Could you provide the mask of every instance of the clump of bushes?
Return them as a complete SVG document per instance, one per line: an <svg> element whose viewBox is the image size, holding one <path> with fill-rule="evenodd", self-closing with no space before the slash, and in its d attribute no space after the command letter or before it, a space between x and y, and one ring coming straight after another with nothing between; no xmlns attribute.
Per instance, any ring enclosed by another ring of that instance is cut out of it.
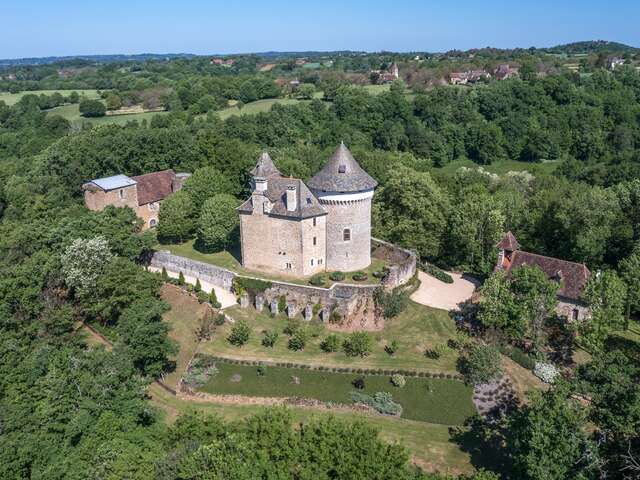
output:
<svg viewBox="0 0 640 480"><path fill-rule="evenodd" d="M241 346L247 343L250 337L251 331L250 327L248 325L244 320L241 320L233 326L227 339L231 344L237 346Z"/></svg>
<svg viewBox="0 0 640 480"><path fill-rule="evenodd" d="M406 384L406 380L404 376L400 374L393 374L391 378L391 383L395 386L399 388L403 388Z"/></svg>
<svg viewBox="0 0 640 480"><path fill-rule="evenodd" d="M320 346L321 350L325 352L330 353L338 351L340 346L340 342L338 336L334 334L330 334L321 342Z"/></svg>
<svg viewBox="0 0 640 480"><path fill-rule="evenodd" d="M337 271L335 271L330 274L329 278L333 281L339 282L344 280L345 279L345 275L343 272Z"/></svg>
<svg viewBox="0 0 640 480"><path fill-rule="evenodd" d="M262 292L266 290L272 286L272 283L270 282L258 279L243 277L236 276L233 280L232 286L235 293L239 296L248 291L255 293L256 292Z"/></svg>
<svg viewBox="0 0 640 480"><path fill-rule="evenodd" d="M364 357L370 354L372 342L371 337L365 332L353 332L343 341L343 349L346 355L352 357L361 356L359 357Z"/></svg>
<svg viewBox="0 0 640 480"><path fill-rule="evenodd" d="M275 330L271 330L269 331L264 331L263 333L263 337L261 342L263 346L273 348L279 336L277 331Z"/></svg>
<svg viewBox="0 0 640 480"><path fill-rule="evenodd" d="M338 324L342 322L342 316L337 309L333 309L331 313L329 319L329 323L336 324Z"/></svg>
<svg viewBox="0 0 640 480"><path fill-rule="evenodd" d="M399 347L398 341L394 340L393 339L390 343L385 346L385 352L391 356L394 356L397 351Z"/></svg>
<svg viewBox="0 0 640 480"><path fill-rule="evenodd" d="M355 386L353 387L359 390L363 390L365 387L365 381L364 377L360 376L359 376L352 381L352 385Z"/></svg>
<svg viewBox="0 0 640 480"><path fill-rule="evenodd" d="M549 384L553 384L556 378L560 373L555 365L549 363L539 362L535 364L534 370L534 374L544 382Z"/></svg>
<svg viewBox="0 0 640 480"><path fill-rule="evenodd" d="M218 373L218 370L215 364L210 359L202 357L195 357L191 363L188 370L183 377L183 382L193 388L201 387L207 383L210 377Z"/></svg>
<svg viewBox="0 0 640 480"><path fill-rule="evenodd" d="M205 292L201 290L200 291L196 291L196 297L199 303L201 304L207 302L209 298L209 295Z"/></svg>
<svg viewBox="0 0 640 480"><path fill-rule="evenodd" d="M519 348L511 345L501 345L500 348L500 352L505 355L518 364L524 368L529 370L533 370L536 364L536 360L533 356L526 353Z"/></svg>
<svg viewBox="0 0 640 480"><path fill-rule="evenodd" d="M402 413L402 406L398 403L394 402L391 394L387 392L377 392L372 395L365 394L361 392L355 391L351 393L351 398L352 402L367 405L373 408L380 413L388 415L400 416Z"/></svg>
<svg viewBox="0 0 640 480"><path fill-rule="evenodd" d="M458 367L465 379L466 383L473 385L487 383L498 378L502 375L502 370L500 352L494 347L489 345L475 344L471 344L458 362Z"/></svg>
<svg viewBox="0 0 640 480"><path fill-rule="evenodd" d="M215 322L211 314L205 314L199 319L198 324L195 330L196 341L200 342L210 340L215 330Z"/></svg>
<svg viewBox="0 0 640 480"><path fill-rule="evenodd" d="M382 269L384 270L374 271L373 274L374 278L381 279L385 277L387 275L388 271L387 269Z"/></svg>
<svg viewBox="0 0 640 480"><path fill-rule="evenodd" d="M432 264L428 263L424 263L422 266L423 270L428 274L445 283L449 284L453 283L453 278L448 273L436 266Z"/></svg>
<svg viewBox="0 0 640 480"><path fill-rule="evenodd" d="M257 368L257 372L258 376L265 376L266 374L266 367L262 365L259 365Z"/></svg>
<svg viewBox="0 0 640 480"><path fill-rule="evenodd" d="M367 273L360 271L359 271L352 274L352 279L355 281L362 282L360 281L365 281L369 278L368 277Z"/></svg>
<svg viewBox="0 0 640 480"><path fill-rule="evenodd" d="M307 340L307 335L304 329L300 328L291 336L288 343L288 347L290 350L297 351L303 350L305 348Z"/></svg>
<svg viewBox="0 0 640 480"><path fill-rule="evenodd" d="M389 319L399 315L406 307L408 303L408 295L402 290L397 288L389 292L387 292L384 288L380 287L375 290L374 295L374 300L376 305L382 312L384 318Z"/></svg>
<svg viewBox="0 0 640 480"><path fill-rule="evenodd" d="M325 279L323 275L319 274L315 275L314 275L310 278L309 283L314 286L322 287L325 286Z"/></svg>
<svg viewBox="0 0 640 480"><path fill-rule="evenodd" d="M216 326L221 326L225 324L226 318L224 314L223 313L219 313L215 319L214 323L215 323Z"/></svg>
<svg viewBox="0 0 640 480"><path fill-rule="evenodd" d="M287 324L283 330L283 333L290 336L294 335L298 330L302 328L302 325L299 319L294 318L288 320Z"/></svg>
<svg viewBox="0 0 640 480"><path fill-rule="evenodd" d="M284 312L286 308L287 304L287 300L285 295L281 295L278 299L278 311L280 312Z"/></svg>

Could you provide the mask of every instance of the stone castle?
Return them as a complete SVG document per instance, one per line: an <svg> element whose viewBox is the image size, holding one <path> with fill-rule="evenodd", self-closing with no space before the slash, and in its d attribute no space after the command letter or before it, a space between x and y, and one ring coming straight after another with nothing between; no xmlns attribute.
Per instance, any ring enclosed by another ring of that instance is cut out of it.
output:
<svg viewBox="0 0 640 480"><path fill-rule="evenodd" d="M252 171L252 196L239 207L242 262L244 268L294 277L303 277L327 271L351 272L366 268L371 264L371 202L377 182L362 169L345 145L341 143L324 167L306 184L301 180L282 176L267 153L263 153Z"/></svg>

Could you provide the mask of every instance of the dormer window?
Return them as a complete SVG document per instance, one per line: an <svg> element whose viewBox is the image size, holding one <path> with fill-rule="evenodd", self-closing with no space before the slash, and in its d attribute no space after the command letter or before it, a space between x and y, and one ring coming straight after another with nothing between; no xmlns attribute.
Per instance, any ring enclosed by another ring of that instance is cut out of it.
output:
<svg viewBox="0 0 640 480"><path fill-rule="evenodd" d="M343 232L343 241L347 242L351 240L351 233L350 229L344 229Z"/></svg>
<svg viewBox="0 0 640 480"><path fill-rule="evenodd" d="M338 173L346 173L346 165L339 165L338 169Z"/></svg>

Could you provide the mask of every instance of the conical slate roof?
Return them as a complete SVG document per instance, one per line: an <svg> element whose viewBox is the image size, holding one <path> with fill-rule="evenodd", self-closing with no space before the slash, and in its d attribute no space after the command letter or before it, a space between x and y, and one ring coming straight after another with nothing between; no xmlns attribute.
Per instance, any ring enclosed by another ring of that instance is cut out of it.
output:
<svg viewBox="0 0 640 480"><path fill-rule="evenodd" d="M266 179L274 175L281 176L281 174L274 164L272 160L267 152L263 152L260 156L255 167L250 171L251 175L256 178L262 178Z"/></svg>
<svg viewBox="0 0 640 480"><path fill-rule="evenodd" d="M355 192L373 189L377 186L377 181L370 176L362 169L343 142L342 142L333 155L322 169L307 183L310 188L317 191L334 192Z"/></svg>
<svg viewBox="0 0 640 480"><path fill-rule="evenodd" d="M502 250L511 251L515 251L520 249L520 245L515 237L511 231L508 231L500 242L496 246Z"/></svg>

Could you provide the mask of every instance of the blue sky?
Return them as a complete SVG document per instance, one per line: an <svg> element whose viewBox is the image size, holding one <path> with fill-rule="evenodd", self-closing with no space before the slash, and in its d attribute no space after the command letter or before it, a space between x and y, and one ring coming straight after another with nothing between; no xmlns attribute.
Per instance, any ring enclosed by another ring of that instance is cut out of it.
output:
<svg viewBox="0 0 640 480"><path fill-rule="evenodd" d="M114 0L99 2L88 0L4 0L0 5L0 58L82 54L187 52L200 54L251 52L273 50L350 50L438 51L488 46L503 47L551 46L556 44L589 39L607 39L640 46L640 0L593 1L531 0L527 2L486 0L482 1L458 1L401 0L377 2L373 1L324 0L315 2L274 0L217 1L189 0Z"/></svg>

